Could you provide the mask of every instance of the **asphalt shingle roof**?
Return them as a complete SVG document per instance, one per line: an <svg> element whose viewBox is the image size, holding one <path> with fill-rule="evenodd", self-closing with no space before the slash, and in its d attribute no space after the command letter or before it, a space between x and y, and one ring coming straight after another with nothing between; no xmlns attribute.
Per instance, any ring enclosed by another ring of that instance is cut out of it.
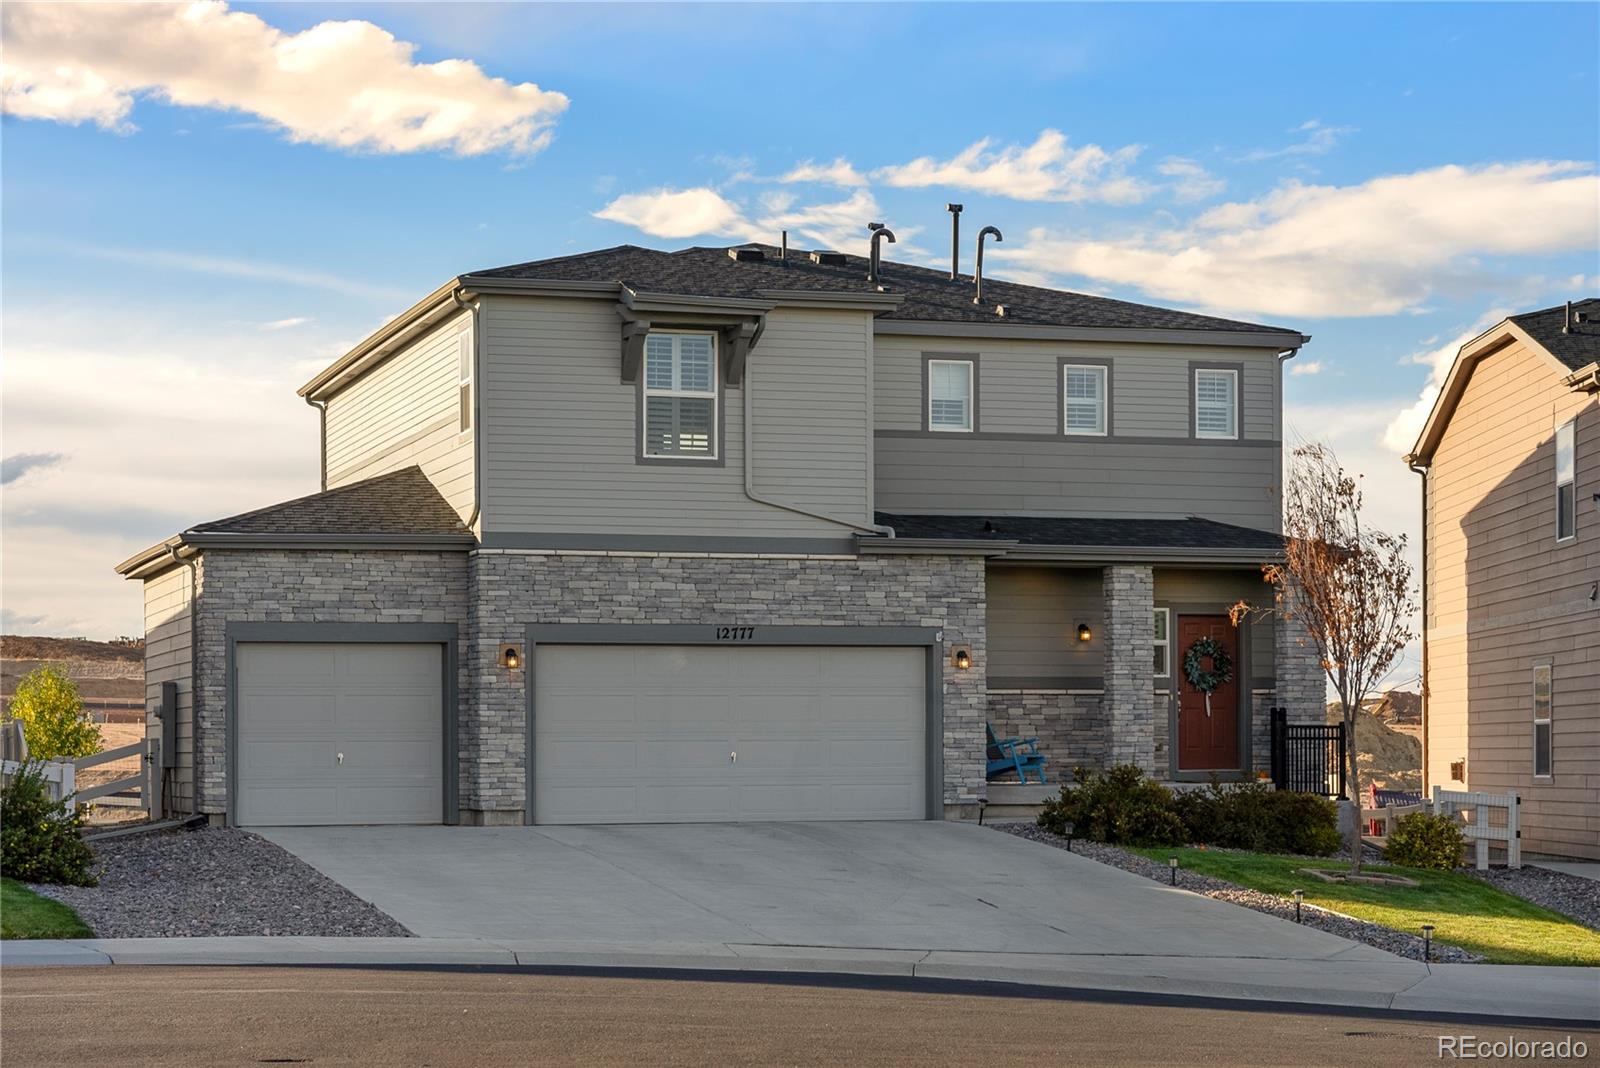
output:
<svg viewBox="0 0 1600 1068"><path fill-rule="evenodd" d="M1282 537L1274 532L1237 526L1196 517L1177 520L1113 518L1076 518L879 513L876 522L892 527L898 537L937 539L987 539L1050 546L1147 549L1257 549L1270 552L1282 549Z"/></svg>
<svg viewBox="0 0 1600 1068"><path fill-rule="evenodd" d="M459 516L418 466L413 466L395 472L193 527L187 533L203 534L414 535L467 535Z"/></svg>
<svg viewBox="0 0 1600 1068"><path fill-rule="evenodd" d="M784 262L775 246L757 245L766 255L761 261L735 261L724 247L694 247L672 253L627 244L603 250L473 272L470 277L623 283L638 292L758 299L764 289L870 294L879 292L865 277L868 265L866 258L847 254L845 266L827 266L811 262L807 251L791 248ZM946 272L885 260L880 269L880 283L906 300L881 318L895 320L1140 329L1159 329L1278 333L1299 333L1292 329L1237 321L1078 293L1019 284L985 277L985 305L974 305L971 275L952 281ZM995 314L994 305L1006 305L1004 318Z"/></svg>
<svg viewBox="0 0 1600 1068"><path fill-rule="evenodd" d="M1589 322L1574 323L1569 333L1562 333L1566 312L1565 305L1510 316L1510 320L1522 328L1559 360L1572 370L1578 370L1600 360L1600 298L1587 298L1573 303L1572 309L1575 318L1581 311L1588 316Z"/></svg>

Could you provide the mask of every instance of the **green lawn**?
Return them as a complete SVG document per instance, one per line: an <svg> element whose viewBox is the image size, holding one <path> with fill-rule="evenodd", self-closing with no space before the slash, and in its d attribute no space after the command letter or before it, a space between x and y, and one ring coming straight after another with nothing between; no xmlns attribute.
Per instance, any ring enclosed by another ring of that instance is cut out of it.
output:
<svg viewBox="0 0 1600 1068"><path fill-rule="evenodd" d="M1309 861L1305 858L1217 850L1146 848L1132 851L1162 862L1177 854L1182 868L1287 898L1294 889L1303 889L1306 901L1357 918L1418 935L1423 923L1435 924L1434 939L1480 953L1491 963L1600 966L1600 934L1549 910L1499 890L1479 879L1463 874L1368 864L1365 869L1402 874L1422 883L1418 888L1330 884L1294 871L1309 866L1333 869L1347 866L1333 861Z"/></svg>
<svg viewBox="0 0 1600 1068"><path fill-rule="evenodd" d="M56 939L93 937L93 933L68 906L38 895L12 879L0 877L0 939Z"/></svg>

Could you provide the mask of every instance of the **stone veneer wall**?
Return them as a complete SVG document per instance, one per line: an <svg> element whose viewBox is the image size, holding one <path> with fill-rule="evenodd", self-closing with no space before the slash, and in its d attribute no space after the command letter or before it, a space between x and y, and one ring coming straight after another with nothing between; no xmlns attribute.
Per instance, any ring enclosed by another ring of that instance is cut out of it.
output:
<svg viewBox="0 0 1600 1068"><path fill-rule="evenodd" d="M500 643L525 641L525 626L534 623L590 623L775 625L918 626L943 628L946 649L959 644L971 648L972 668L957 672L944 657L944 799L948 814L971 816L984 793L985 582L982 558L953 556L780 557L653 553L595 553L481 549L471 554L471 641L463 648L466 673L465 706L473 710L475 732L463 735L463 819L475 812L481 822L519 822L525 805L526 672L505 673L496 662Z"/></svg>
<svg viewBox="0 0 1600 1068"><path fill-rule="evenodd" d="M1070 782L1075 767L1106 768L1109 748L1108 726L1101 693L1058 690L990 690L987 699L989 720L999 737L1038 738L1038 752L1046 757L1046 776L1050 783ZM1000 781L1013 782L1014 775Z"/></svg>
<svg viewBox="0 0 1600 1068"><path fill-rule="evenodd" d="M467 618L467 557L466 553L375 550L304 550L207 549L200 555L195 682L195 778L199 812L218 815L227 811L226 724L226 626L232 622L374 623L465 623ZM465 652L467 634L462 626L458 651ZM457 684L464 693L466 678L463 670Z"/></svg>
<svg viewBox="0 0 1600 1068"><path fill-rule="evenodd" d="M1155 708L1152 673L1154 574L1150 566L1106 566L1103 571L1105 626L1105 657L1104 680L1105 700L1110 726L1110 750L1112 764L1136 764L1148 774L1155 773Z"/></svg>

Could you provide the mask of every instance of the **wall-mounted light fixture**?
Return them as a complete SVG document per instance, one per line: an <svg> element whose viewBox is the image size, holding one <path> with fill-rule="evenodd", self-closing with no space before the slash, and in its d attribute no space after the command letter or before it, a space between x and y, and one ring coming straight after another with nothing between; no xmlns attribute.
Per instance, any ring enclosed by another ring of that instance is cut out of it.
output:
<svg viewBox="0 0 1600 1068"><path fill-rule="evenodd" d="M514 671L520 669L522 665L522 655L519 647L513 644L501 645L500 654L500 663L505 669Z"/></svg>
<svg viewBox="0 0 1600 1068"><path fill-rule="evenodd" d="M1080 622L1077 628L1077 637L1079 641L1086 642L1092 640L1092 631L1089 625Z"/></svg>
<svg viewBox="0 0 1600 1068"><path fill-rule="evenodd" d="M970 649L963 646L958 646L952 652L952 662L954 667L958 670L964 671L970 669L972 662Z"/></svg>

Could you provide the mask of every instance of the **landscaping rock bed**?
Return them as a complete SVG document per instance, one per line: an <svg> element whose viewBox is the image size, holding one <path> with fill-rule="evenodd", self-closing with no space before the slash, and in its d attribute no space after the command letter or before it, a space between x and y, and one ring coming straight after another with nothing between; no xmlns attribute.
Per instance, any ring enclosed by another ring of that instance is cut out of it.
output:
<svg viewBox="0 0 1600 1068"><path fill-rule="evenodd" d="M1600 881L1543 868L1525 866L1521 869L1491 868L1486 871L1466 869L1467 873L1485 880L1500 889L1560 913L1591 929L1600 930Z"/></svg>
<svg viewBox="0 0 1600 1068"><path fill-rule="evenodd" d="M1423 940L1419 937L1346 916L1309 904L1302 904L1302 921L1305 925L1417 961L1423 957ZM1177 884L1182 889L1293 921L1294 901L1193 872L1179 870ZM1074 838L1071 852L1165 884L1171 881L1169 866L1117 847ZM1067 840L1030 823L994 824L997 830L1059 848L1067 848ZM1434 943L1431 956L1435 962L1476 963L1483 958L1460 948Z"/></svg>
<svg viewBox="0 0 1600 1068"><path fill-rule="evenodd" d="M398 922L276 845L256 835L236 829L207 828L131 835L94 843L99 886L91 888L33 884L30 889L71 906L98 937L299 936L410 936Z"/></svg>

